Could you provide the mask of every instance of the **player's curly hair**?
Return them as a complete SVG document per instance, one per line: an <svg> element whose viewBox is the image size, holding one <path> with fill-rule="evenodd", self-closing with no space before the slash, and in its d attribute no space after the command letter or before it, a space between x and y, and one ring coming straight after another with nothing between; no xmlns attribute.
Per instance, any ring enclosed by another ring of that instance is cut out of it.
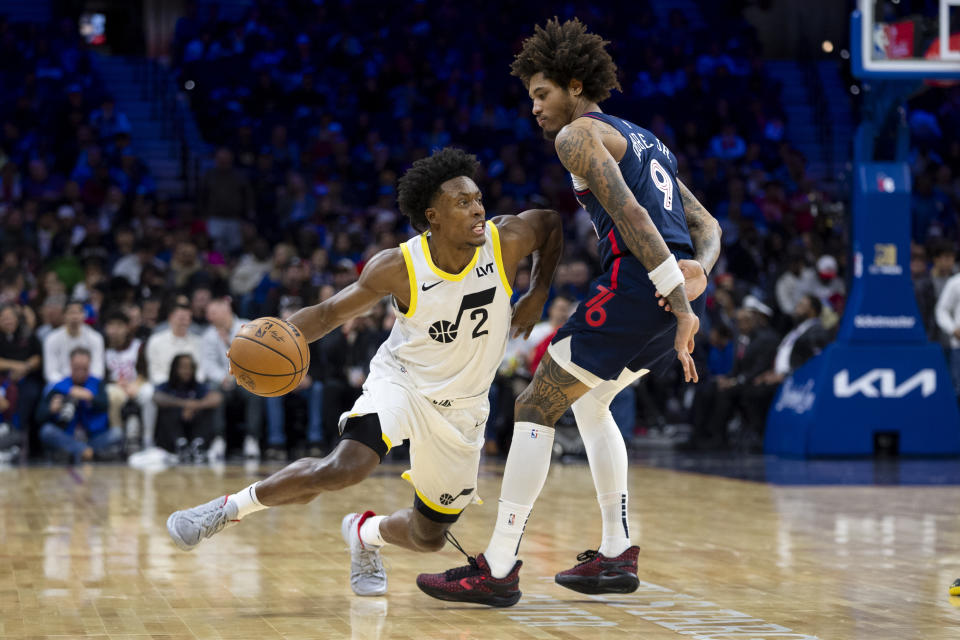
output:
<svg viewBox="0 0 960 640"><path fill-rule="evenodd" d="M463 176L473 179L479 167L479 162L475 156L457 148L447 147L434 152L431 156L415 161L398 181L398 204L401 212L410 219L411 223L417 230L426 231L429 225L424 213L440 190L442 184L450 179Z"/></svg>
<svg viewBox="0 0 960 640"><path fill-rule="evenodd" d="M583 96L589 100L599 103L610 97L611 89L622 90L617 77L617 67L605 46L610 43L596 34L588 33L586 26L576 17L561 24L555 16L542 27L536 24L534 35L524 40L521 51L516 55L511 67L511 73L527 84L533 75L543 71L546 78L565 88L573 78L583 82Z"/></svg>

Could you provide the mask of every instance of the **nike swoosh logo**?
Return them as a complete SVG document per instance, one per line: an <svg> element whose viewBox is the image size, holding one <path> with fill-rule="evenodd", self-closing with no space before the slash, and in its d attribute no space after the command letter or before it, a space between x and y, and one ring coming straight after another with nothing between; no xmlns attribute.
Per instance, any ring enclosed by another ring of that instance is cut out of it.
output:
<svg viewBox="0 0 960 640"><path fill-rule="evenodd" d="M460 585L466 590L472 590L473 588L468 579L466 578L462 578L459 582Z"/></svg>
<svg viewBox="0 0 960 640"><path fill-rule="evenodd" d="M432 283L428 286L426 283L422 284L422 291L426 291L442 283L442 281L438 281L433 283Z"/></svg>

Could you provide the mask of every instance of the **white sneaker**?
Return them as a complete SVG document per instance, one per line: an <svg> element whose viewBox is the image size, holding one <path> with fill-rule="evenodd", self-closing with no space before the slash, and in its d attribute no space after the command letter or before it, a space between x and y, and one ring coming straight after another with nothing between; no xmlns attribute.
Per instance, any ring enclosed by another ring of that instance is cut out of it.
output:
<svg viewBox="0 0 960 640"><path fill-rule="evenodd" d="M226 445L224 440L221 436L217 436L211 443L207 451L209 461L214 462L224 460L226 451Z"/></svg>
<svg viewBox="0 0 960 640"><path fill-rule="evenodd" d="M177 511L171 514L167 521L167 529L176 546L185 551L190 551L200 543L203 538L208 538L227 527L232 526L239 522L237 518L238 510L237 506L228 500L229 496L224 495L207 503L188 509Z"/></svg>
<svg viewBox="0 0 960 640"><path fill-rule="evenodd" d="M361 519L365 516L373 515L373 511L364 514L356 513L347 514L343 519L341 525L342 537L348 545L351 553L351 572L350 579L351 587L355 594L361 596L377 596L385 594L387 590L387 577L380 554L380 546L364 545L360 539L358 530Z"/></svg>
<svg viewBox="0 0 960 640"><path fill-rule="evenodd" d="M246 459L260 459L260 449L258 440L250 435L245 436L243 451Z"/></svg>

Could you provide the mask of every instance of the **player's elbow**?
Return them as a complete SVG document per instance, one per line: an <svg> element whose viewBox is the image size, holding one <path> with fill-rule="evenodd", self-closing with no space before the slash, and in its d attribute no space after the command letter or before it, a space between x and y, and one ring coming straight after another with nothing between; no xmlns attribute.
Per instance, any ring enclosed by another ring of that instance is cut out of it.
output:
<svg viewBox="0 0 960 640"><path fill-rule="evenodd" d="M542 210L543 226L546 238L545 244L556 243L562 241L562 223L560 214L556 211L551 209Z"/></svg>
<svg viewBox="0 0 960 640"><path fill-rule="evenodd" d="M561 223L561 219L560 215L556 210L550 209L542 209L538 211L542 217L546 226L551 227L559 227Z"/></svg>
<svg viewBox="0 0 960 640"><path fill-rule="evenodd" d="M539 234L547 239L555 230L561 229L561 219L560 215L557 211L550 209L538 209L531 210L522 214L535 228L539 229Z"/></svg>

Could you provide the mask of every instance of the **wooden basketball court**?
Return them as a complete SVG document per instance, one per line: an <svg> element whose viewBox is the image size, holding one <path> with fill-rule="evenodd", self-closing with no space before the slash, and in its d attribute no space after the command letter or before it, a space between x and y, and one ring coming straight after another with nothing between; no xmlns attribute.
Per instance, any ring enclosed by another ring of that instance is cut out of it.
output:
<svg viewBox="0 0 960 640"><path fill-rule="evenodd" d="M411 504L412 490L398 476L405 466L388 465L361 486L322 497L308 506L274 509L254 515L190 553L179 552L168 539L164 524L169 512L242 487L271 469L185 467L151 474L121 466L11 468L0 471L0 637L202 638L537 639L611 638L745 640L796 638L849 639L960 638L960 612L949 602L947 587L960 573L960 487L780 486L634 465L630 470L634 538L641 546L641 590L626 596L586 597L553 584L552 574L573 564L577 553L599 543L599 515L587 466L555 464L526 531L521 579L524 598L512 609L492 609L435 601L422 594L413 583L418 571L439 571L465 562L453 548L425 556L390 547L385 553L390 593L384 598L355 598L348 585L349 556L338 530L343 513L370 508L382 513ZM501 466L483 467L479 493L487 503L470 508L453 530L468 550L482 551L494 520Z"/></svg>

